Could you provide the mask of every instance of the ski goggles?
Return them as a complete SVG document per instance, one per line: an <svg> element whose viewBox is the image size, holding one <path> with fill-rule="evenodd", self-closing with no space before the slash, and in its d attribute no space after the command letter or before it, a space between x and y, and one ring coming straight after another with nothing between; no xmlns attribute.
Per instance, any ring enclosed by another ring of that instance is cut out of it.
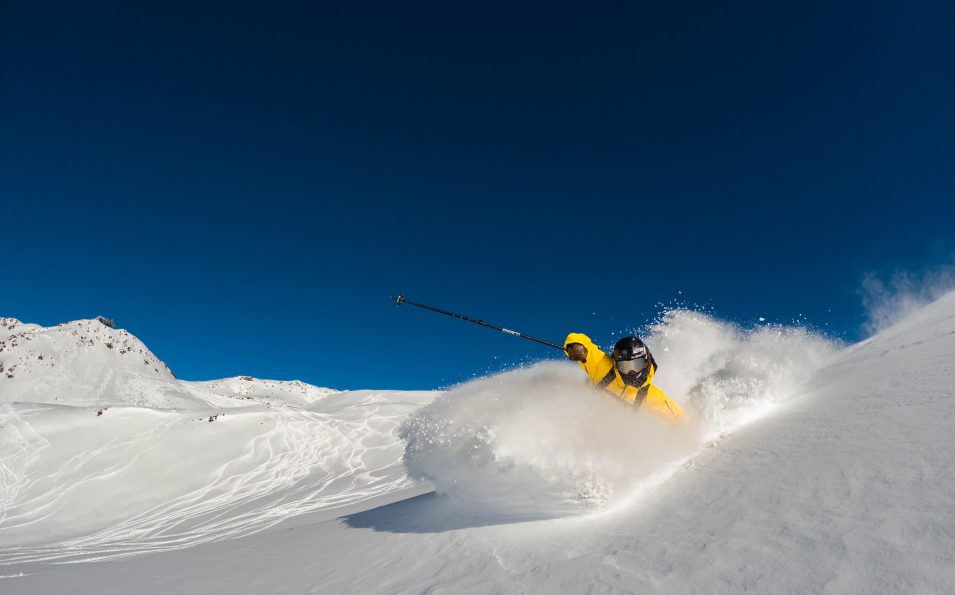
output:
<svg viewBox="0 0 955 595"><path fill-rule="evenodd" d="M620 360L616 362L617 367L621 374L627 374L631 372L640 373L647 367L647 359L642 356L628 360Z"/></svg>

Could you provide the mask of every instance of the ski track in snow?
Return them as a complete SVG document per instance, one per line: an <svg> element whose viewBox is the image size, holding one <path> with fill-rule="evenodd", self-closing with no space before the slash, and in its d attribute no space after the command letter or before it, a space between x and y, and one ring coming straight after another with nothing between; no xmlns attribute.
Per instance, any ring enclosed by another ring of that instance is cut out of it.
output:
<svg viewBox="0 0 955 595"><path fill-rule="evenodd" d="M7 510L17 498L21 490L29 480L26 471L30 464L37 459L41 450L49 443L32 430L31 426L23 421L11 405L0 405L0 430L0 469L0 526L4 526L7 516Z"/></svg>
<svg viewBox="0 0 955 595"><path fill-rule="evenodd" d="M391 433L398 418L380 410L384 404L364 403L364 418L354 422L339 420L322 413L297 409L229 413L232 418L214 423L236 423L236 417L271 418L273 427L251 439L242 455L218 465L205 485L94 533L48 544L0 549L1 564L47 561L83 561L104 560L145 552L187 548L201 543L237 537L261 531L293 515L350 505L413 485L404 473L397 473L401 450ZM22 529L46 519L68 504L69 496L85 484L104 481L123 475L151 451L167 447L177 426L197 422L194 414L164 414L147 430L124 437L117 437L73 454L58 469L39 480L38 494L18 500L29 477L25 471L43 446L37 433L8 405L2 409L3 425L18 431L3 434L2 453L4 522L0 525L0 536L14 528ZM114 462L99 466L102 459Z"/></svg>
<svg viewBox="0 0 955 595"><path fill-rule="evenodd" d="M27 577L32 575L26 574L21 572L21 573L16 574L12 575L0 575L0 579L21 578Z"/></svg>

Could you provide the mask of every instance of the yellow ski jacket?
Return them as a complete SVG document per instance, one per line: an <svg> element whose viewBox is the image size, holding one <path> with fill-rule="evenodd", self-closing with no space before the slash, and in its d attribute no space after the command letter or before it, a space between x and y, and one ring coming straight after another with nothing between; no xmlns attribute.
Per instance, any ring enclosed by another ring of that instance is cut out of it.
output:
<svg viewBox="0 0 955 595"><path fill-rule="evenodd" d="M647 408L672 420L681 419L684 414L682 407L651 382L655 373L655 367L652 363L646 380L642 386L638 387L626 385L616 367L614 360L593 343L589 337L581 333L570 333L565 340L564 347L572 343L581 343L587 350L586 360L578 363L588 374L591 385L597 386L630 403Z"/></svg>

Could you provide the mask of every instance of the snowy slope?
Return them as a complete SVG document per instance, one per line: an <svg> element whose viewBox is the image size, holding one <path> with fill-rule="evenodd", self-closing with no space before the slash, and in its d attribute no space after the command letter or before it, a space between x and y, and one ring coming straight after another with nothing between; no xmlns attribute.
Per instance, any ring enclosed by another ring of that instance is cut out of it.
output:
<svg viewBox="0 0 955 595"><path fill-rule="evenodd" d="M184 387L197 398L208 401L212 400L212 395L229 399L225 402L236 406L235 400L266 402L276 405L290 404L305 406L320 398L339 391L332 389L316 387L299 381L280 381L259 379L248 376L243 376L203 382L188 382Z"/></svg>
<svg viewBox="0 0 955 595"><path fill-rule="evenodd" d="M1 362L6 372L0 386L0 561L97 557L176 548L255 532L296 514L347 506L415 485L397 464L404 447L390 432L395 420L434 398L434 393L404 393L405 403L392 403L388 391L347 393L300 383L242 377L205 382L181 382L137 339L125 331L112 329L92 319L46 328L2 318Z"/></svg>
<svg viewBox="0 0 955 595"><path fill-rule="evenodd" d="M163 518L219 492L197 491L191 498L152 515L154 525L134 526L118 544L102 537L114 521L103 523L99 540L114 555L154 548L158 553L66 566L43 562L84 558L68 541L46 538L35 524L0 523L0 583L3 592L185 592L700 592L950 592L955 584L955 403L955 296L954 292L867 341L840 351L805 332L766 328L748 334L694 313L674 313L655 328L651 343L661 363L660 383L693 411L697 423L667 434L649 420L569 384L573 367L546 365L468 383L445 394L333 394L305 407L290 405L281 412L319 415L297 419L301 426L352 421L352 433L325 442L328 457L341 461L346 441L381 448L378 471L367 471L367 449L348 457L355 472L343 484L316 483L316 494L337 495L340 509L322 508L295 516L282 508L282 498L264 502L259 513L275 510L280 523L244 530L241 510L224 509L223 520L236 519L234 533L216 533L215 523L193 526L188 549L143 546L179 530ZM47 464L65 490L85 476L49 458L67 447L44 444L59 412L7 405L3 426L13 426L34 449L2 447L5 479L12 468L27 491ZM23 497L7 490L5 510L27 511ZM372 494L360 481L383 478L382 491ZM7 546L10 534L31 545ZM185 458L188 447L159 459ZM244 468L231 475L240 482Z"/></svg>

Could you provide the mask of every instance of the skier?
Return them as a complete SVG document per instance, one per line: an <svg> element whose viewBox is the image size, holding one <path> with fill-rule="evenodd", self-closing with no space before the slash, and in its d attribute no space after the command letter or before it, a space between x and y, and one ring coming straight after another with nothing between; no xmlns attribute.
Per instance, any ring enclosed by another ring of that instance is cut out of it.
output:
<svg viewBox="0 0 955 595"><path fill-rule="evenodd" d="M570 333L565 340L564 347L568 357L579 364L587 373L591 383L630 403L647 408L671 420L681 419L684 414L682 407L651 382L657 367L652 355L644 343L637 337L626 337L617 342L613 350L612 358L598 348L588 336L580 333Z"/></svg>
<svg viewBox="0 0 955 595"><path fill-rule="evenodd" d="M571 360L577 361L587 373L591 383L630 403L647 408L671 420L683 419L684 413L682 407L651 382L657 368L655 361L644 343L636 337L625 337L616 343L612 358L603 352L584 334L570 333L562 346L479 320L411 301L400 294L394 298L396 305L407 304L463 320L564 351Z"/></svg>

